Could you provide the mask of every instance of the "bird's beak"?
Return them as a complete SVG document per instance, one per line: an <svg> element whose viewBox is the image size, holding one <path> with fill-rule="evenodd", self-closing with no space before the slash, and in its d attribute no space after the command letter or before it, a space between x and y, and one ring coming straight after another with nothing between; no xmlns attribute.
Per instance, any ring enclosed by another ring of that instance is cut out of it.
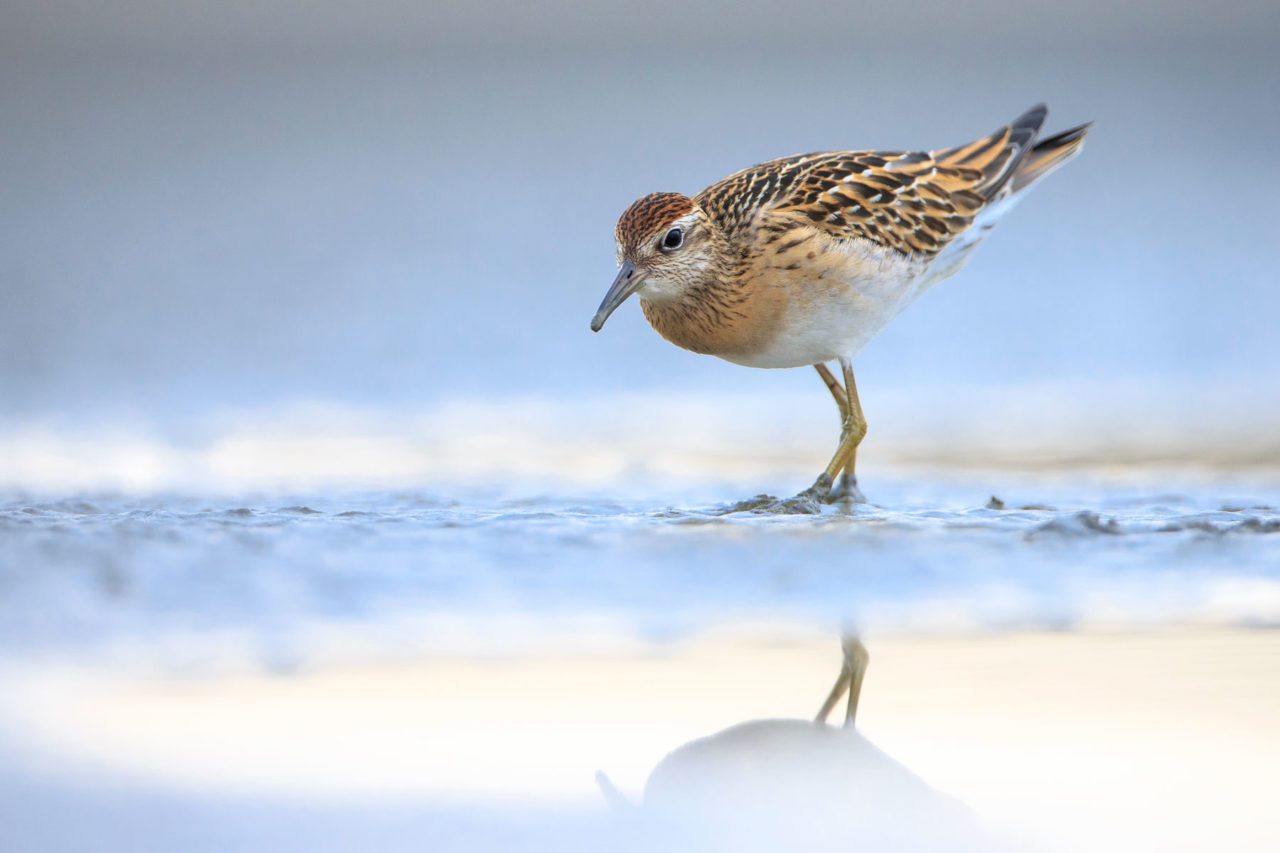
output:
<svg viewBox="0 0 1280 853"><path fill-rule="evenodd" d="M637 273L634 264L628 260L622 263L615 279L606 294L591 322L591 330L598 333L615 309L637 290L643 280L643 276Z"/></svg>

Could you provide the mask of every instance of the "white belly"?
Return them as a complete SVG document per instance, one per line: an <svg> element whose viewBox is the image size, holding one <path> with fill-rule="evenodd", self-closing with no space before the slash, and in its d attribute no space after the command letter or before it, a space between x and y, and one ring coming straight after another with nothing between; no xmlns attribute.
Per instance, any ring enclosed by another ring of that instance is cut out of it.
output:
<svg viewBox="0 0 1280 853"><path fill-rule="evenodd" d="M742 365L764 368L790 368L811 365L844 357L851 358L861 351L872 338L932 284L957 270L959 265L935 272L934 267L874 248L857 247L840 260L826 267L826 275L820 278L811 273L775 283L787 290L786 310L776 333L765 347L751 353L724 356L729 360Z"/></svg>

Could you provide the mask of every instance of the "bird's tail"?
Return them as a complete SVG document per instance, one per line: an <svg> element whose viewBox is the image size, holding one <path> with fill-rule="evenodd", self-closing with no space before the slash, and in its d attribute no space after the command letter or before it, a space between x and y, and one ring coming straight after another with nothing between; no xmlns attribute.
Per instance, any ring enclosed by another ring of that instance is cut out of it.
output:
<svg viewBox="0 0 1280 853"><path fill-rule="evenodd" d="M1066 162L1079 152L1090 124L1081 125L1043 140L1036 139L1047 114L1047 106L1041 102L988 137L958 147L932 152L932 156L940 165L978 170L982 176L971 188L993 203L1011 198Z"/></svg>
<svg viewBox="0 0 1280 853"><path fill-rule="evenodd" d="M1027 111L1009 124L1001 127L991 135L964 145L932 152L932 156L937 163L948 168L963 168L979 172L980 176L971 188L985 198L990 199L1007 193L1008 186L1031 147L1047 114L1047 106L1041 103Z"/></svg>
<svg viewBox="0 0 1280 853"><path fill-rule="evenodd" d="M1021 159L1012 178L1012 194L1018 194L1077 155L1082 148L1085 137L1092 123L1091 122L1057 134L1039 142Z"/></svg>

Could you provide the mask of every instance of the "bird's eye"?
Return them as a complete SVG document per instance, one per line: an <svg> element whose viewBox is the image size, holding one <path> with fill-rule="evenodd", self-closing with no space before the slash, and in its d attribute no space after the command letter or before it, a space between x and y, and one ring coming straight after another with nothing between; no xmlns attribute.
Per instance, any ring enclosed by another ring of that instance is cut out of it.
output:
<svg viewBox="0 0 1280 853"><path fill-rule="evenodd" d="M676 227L669 230L665 235L662 241L661 245L664 250L669 251L677 249L683 244L684 234L681 228Z"/></svg>

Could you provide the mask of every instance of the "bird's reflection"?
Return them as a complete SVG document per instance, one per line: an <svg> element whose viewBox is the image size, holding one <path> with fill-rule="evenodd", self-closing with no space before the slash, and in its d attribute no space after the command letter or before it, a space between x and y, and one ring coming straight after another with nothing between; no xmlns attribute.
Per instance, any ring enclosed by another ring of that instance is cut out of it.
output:
<svg viewBox="0 0 1280 853"><path fill-rule="evenodd" d="M869 654L858 637L846 636L842 642L844 656L838 679L813 721L780 719L750 720L678 747L658 764L646 782L642 807L622 809L630 825L651 849L791 851L802 845L831 844L833 849L951 851L991 850L998 846L982 832L974 815L963 804L929 786L922 779L877 748L854 727ZM626 802L603 774L599 780L606 797L619 806ZM845 698L843 724L833 725L826 721Z"/></svg>

